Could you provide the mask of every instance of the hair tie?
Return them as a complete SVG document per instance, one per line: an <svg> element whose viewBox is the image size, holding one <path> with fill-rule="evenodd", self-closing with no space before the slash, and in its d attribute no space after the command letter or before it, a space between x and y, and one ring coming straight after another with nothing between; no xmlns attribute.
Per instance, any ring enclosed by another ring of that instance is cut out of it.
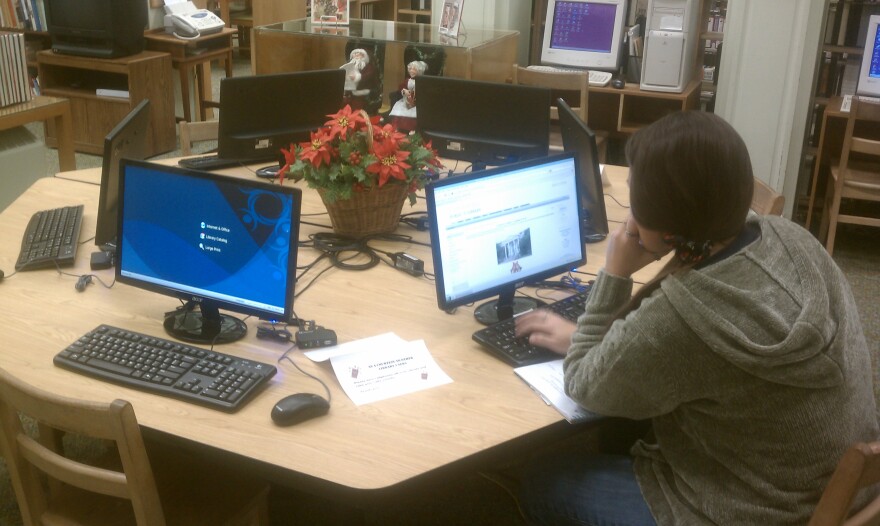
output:
<svg viewBox="0 0 880 526"><path fill-rule="evenodd" d="M663 241L674 248L676 257L684 264L694 264L703 260L709 256L714 243L710 240L700 242L689 240L680 235L666 234L663 237Z"/></svg>

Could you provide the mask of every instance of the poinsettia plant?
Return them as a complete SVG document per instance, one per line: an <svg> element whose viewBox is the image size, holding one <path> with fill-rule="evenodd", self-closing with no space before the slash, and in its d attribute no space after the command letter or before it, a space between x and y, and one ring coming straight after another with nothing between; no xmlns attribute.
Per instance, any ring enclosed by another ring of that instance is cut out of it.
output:
<svg viewBox="0 0 880 526"><path fill-rule="evenodd" d="M390 124L381 124L380 117L369 117L364 111L354 111L347 105L336 114L328 115L330 120L316 132L312 132L310 141L292 145L282 150L286 161L277 174L281 184L287 175L295 181L305 180L310 187L321 190L326 201L330 202L351 198L354 193L368 191L389 184L406 185L410 203L414 204L416 200L416 191L423 188L430 177L441 165L430 143L425 143L418 134L403 134Z"/></svg>

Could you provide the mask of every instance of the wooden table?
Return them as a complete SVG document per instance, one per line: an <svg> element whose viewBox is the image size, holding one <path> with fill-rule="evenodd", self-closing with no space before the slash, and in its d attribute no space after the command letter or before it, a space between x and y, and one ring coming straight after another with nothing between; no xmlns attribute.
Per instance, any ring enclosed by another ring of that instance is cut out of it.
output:
<svg viewBox="0 0 880 526"><path fill-rule="evenodd" d="M76 274L92 273L108 284L113 281L113 270L89 271L90 243L81 245L75 264L64 276L53 269L17 273L1 282L0 311L7 323L0 366L27 382L74 397L106 401L121 397L131 402L145 431L176 441L180 446L220 455L224 462L239 462L280 484L356 500L393 494L403 486L464 466L478 466L500 455L516 455L534 447L534 443L576 430L517 378L510 367L483 350L470 336L479 326L473 316L473 307L461 307L452 315L437 309L434 284L382 265L360 272L332 269L317 277L325 262L305 276L298 289L314 278L316 282L296 300L296 314L335 330L341 343L392 331L405 340L423 340L438 364L453 379L453 383L363 406L355 406L342 391L328 364L314 364L297 351L291 355L301 367L326 381L333 393L330 415L283 429L272 424L269 415L274 402L293 392L322 392L322 388L286 362L277 363L279 371L266 388L234 415L92 379L53 366L52 357L64 347L102 322L165 338L162 314L177 305L174 299L121 284L108 288L96 283L82 292L75 291ZM98 189L98 170L92 169L41 179L0 214L0 268L12 269L25 225L32 212L48 207L84 203L85 209L81 241L93 237ZM249 332L243 340L220 347L220 351L275 364L288 345L255 338L256 320L248 319ZM427 269L432 268L429 249L414 243L376 242L378 248L410 253L424 259ZM626 169L610 169L611 186L605 189L626 206ZM303 187L303 214L317 214L324 210L315 191ZM585 272L596 272L604 259L605 242L591 245ZM609 199L608 214L617 221L625 217L627 210ZM428 233L401 226L398 232L426 242ZM299 251L299 265L308 264L319 255L305 247ZM304 238L317 228L304 224L299 237ZM308 221L329 224L326 216L316 215ZM242 168L228 172L253 177ZM559 292L538 291L544 298Z"/></svg>
<svg viewBox="0 0 880 526"><path fill-rule="evenodd" d="M165 32L164 28L145 31L146 49L170 53L173 67L179 71L184 121L193 122L190 98L190 80L195 78L195 120L205 120L206 112L212 112L207 106L212 104L211 71L211 61L217 59L224 60L226 77L233 77L232 52L232 38L238 31L234 28L224 28L218 32L189 40L181 39Z"/></svg>
<svg viewBox="0 0 880 526"><path fill-rule="evenodd" d="M72 118L70 102L66 99L47 96L36 96L30 101L0 108L0 130L10 129L31 122L38 121L53 122L58 135L57 149L59 158L59 166L62 171L75 170L76 164L74 151Z"/></svg>

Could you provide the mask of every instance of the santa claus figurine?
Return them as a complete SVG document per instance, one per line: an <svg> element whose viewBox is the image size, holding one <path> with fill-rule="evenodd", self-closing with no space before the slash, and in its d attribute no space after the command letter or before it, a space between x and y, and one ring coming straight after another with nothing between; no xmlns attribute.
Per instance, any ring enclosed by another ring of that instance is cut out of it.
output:
<svg viewBox="0 0 880 526"><path fill-rule="evenodd" d="M401 98L394 105L389 114L392 123L397 129L405 131L411 131L416 129L416 100L415 81L417 76L423 74L427 68L427 64L423 61L412 61L407 66L409 78L402 83L400 87Z"/></svg>

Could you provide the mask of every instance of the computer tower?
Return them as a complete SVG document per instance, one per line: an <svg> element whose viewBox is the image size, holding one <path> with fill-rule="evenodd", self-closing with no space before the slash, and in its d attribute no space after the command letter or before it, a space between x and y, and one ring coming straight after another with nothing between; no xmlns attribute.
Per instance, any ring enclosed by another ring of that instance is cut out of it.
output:
<svg viewBox="0 0 880 526"><path fill-rule="evenodd" d="M697 49L696 42L699 37L700 2L693 0L649 0L640 86L644 90L681 93L693 77L694 71L694 61Z"/></svg>

